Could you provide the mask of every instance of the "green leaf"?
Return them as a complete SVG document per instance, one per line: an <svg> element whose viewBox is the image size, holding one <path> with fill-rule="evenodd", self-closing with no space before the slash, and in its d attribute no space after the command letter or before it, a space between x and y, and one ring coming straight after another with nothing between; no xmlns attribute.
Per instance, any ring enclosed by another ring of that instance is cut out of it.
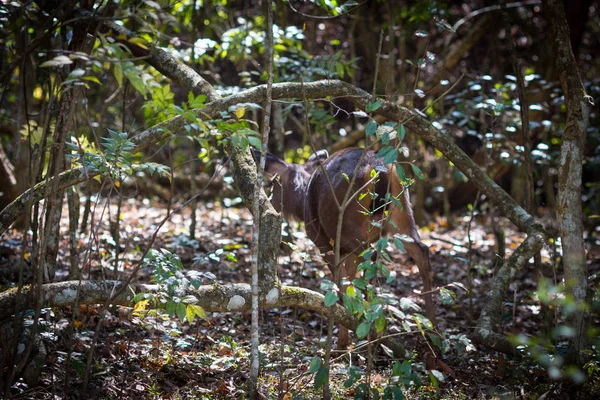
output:
<svg viewBox="0 0 600 400"><path fill-rule="evenodd" d="M85 76L81 79L88 81L96 83L100 85L101 85L101 83L99 79L97 77L93 76Z"/></svg>
<svg viewBox="0 0 600 400"><path fill-rule="evenodd" d="M394 359L395 357L394 353L393 353L392 349L391 349L385 345L380 343L381 348L384 352L390 359Z"/></svg>
<svg viewBox="0 0 600 400"><path fill-rule="evenodd" d="M420 311L421 309L414 301L408 298L404 297L400 299L400 306L402 310L407 311L407 310Z"/></svg>
<svg viewBox="0 0 600 400"><path fill-rule="evenodd" d="M247 138L250 145L256 148L260 149L262 145L261 139L255 136L248 136Z"/></svg>
<svg viewBox="0 0 600 400"><path fill-rule="evenodd" d="M205 319L206 317L206 313L202 306L192 304L191 305L187 306L192 308L196 316L197 316L200 318Z"/></svg>
<svg viewBox="0 0 600 400"><path fill-rule="evenodd" d="M455 293L445 288L440 288L440 296L442 303L442 304L446 305L454 303L456 297Z"/></svg>
<svg viewBox="0 0 600 400"><path fill-rule="evenodd" d="M374 120L370 120L367 124L365 128L365 132L366 136L372 136L377 130L377 124Z"/></svg>
<svg viewBox="0 0 600 400"><path fill-rule="evenodd" d="M369 103L367 104L366 108L366 112L371 112L375 111L380 108L383 102L382 100L376 100L375 102Z"/></svg>
<svg viewBox="0 0 600 400"><path fill-rule="evenodd" d="M337 63L335 64L336 72L340 78L344 78L344 65L341 63Z"/></svg>
<svg viewBox="0 0 600 400"><path fill-rule="evenodd" d="M386 320L384 316L382 315L380 315L375 321L375 328L378 333L383 331L385 329L386 325Z"/></svg>
<svg viewBox="0 0 600 400"><path fill-rule="evenodd" d="M439 336L435 334L428 333L428 336L433 344L441 350L442 348L442 343Z"/></svg>
<svg viewBox="0 0 600 400"><path fill-rule="evenodd" d="M174 301L171 300L166 303L166 310L168 314L168 315L172 317L175 313L177 305Z"/></svg>
<svg viewBox="0 0 600 400"><path fill-rule="evenodd" d="M418 326L422 326L426 329L431 329L433 328L433 324L426 317L418 313L413 315L413 319L417 324Z"/></svg>
<svg viewBox="0 0 600 400"><path fill-rule="evenodd" d="M366 269L365 275L365 279L370 280L374 278L377 274L377 269L376 265L372 264Z"/></svg>
<svg viewBox="0 0 600 400"><path fill-rule="evenodd" d="M209 141L204 138L198 138L198 141L201 147L206 150L210 149ZM199 153L199 157L200 155L202 153Z"/></svg>
<svg viewBox="0 0 600 400"><path fill-rule="evenodd" d="M355 382L361 378L362 374L362 370L359 368L355 366L351 366L347 369L347 373L348 379L344 382L343 386L346 388L350 388Z"/></svg>
<svg viewBox="0 0 600 400"><path fill-rule="evenodd" d="M316 374L315 377L315 389L319 389L320 388L328 381L329 371L328 367L324 366L322 366Z"/></svg>
<svg viewBox="0 0 600 400"><path fill-rule="evenodd" d="M77 68L70 72L66 80L67 82L75 80L85 75L85 70L84 70L80 68Z"/></svg>
<svg viewBox="0 0 600 400"><path fill-rule="evenodd" d="M325 306L329 307L333 305L338 301L338 297L336 292L332 290L330 292L329 290L325 296L324 302Z"/></svg>
<svg viewBox="0 0 600 400"><path fill-rule="evenodd" d="M366 322L363 322L357 327L356 334L359 339L365 338L369 333L371 328L370 324Z"/></svg>
<svg viewBox="0 0 600 400"><path fill-rule="evenodd" d="M390 136L389 132L385 131L381 136L381 141L383 145L387 145L389 144L391 139Z"/></svg>
<svg viewBox="0 0 600 400"><path fill-rule="evenodd" d="M115 63L114 65L113 72L114 76L120 88L121 87L123 83L123 72L122 67L120 63Z"/></svg>
<svg viewBox="0 0 600 400"><path fill-rule="evenodd" d="M144 293L139 293L134 296L134 297L131 301L132 304L134 304L140 301L145 298L146 294Z"/></svg>
<svg viewBox="0 0 600 400"><path fill-rule="evenodd" d="M131 66L124 69L124 73L127 78L133 87L140 93L145 97L147 92L146 87L142 78L137 68Z"/></svg>
<svg viewBox="0 0 600 400"><path fill-rule="evenodd" d="M86 369L86 363L80 360L72 358L71 361L71 366L76 373L78 377L82 377L85 375Z"/></svg>
<svg viewBox="0 0 600 400"><path fill-rule="evenodd" d="M322 359L319 357L313 357L311 360L309 367L309 372L312 373L316 373L321 367L322 363Z"/></svg>
<svg viewBox="0 0 600 400"><path fill-rule="evenodd" d="M392 274L389 269L382 265L380 270L383 276L386 280L387 285L388 284L394 281L396 276L396 274L394 273ZM391 257L390 260L387 260L391 262Z"/></svg>
<svg viewBox="0 0 600 400"><path fill-rule="evenodd" d="M411 163L411 167L414 173L419 179L424 180L425 180L425 177L422 171L415 165Z"/></svg>
<svg viewBox="0 0 600 400"><path fill-rule="evenodd" d="M366 289L367 285L367 283L364 279L360 278L357 278L353 280L353 285L358 288L363 290Z"/></svg>
<svg viewBox="0 0 600 400"><path fill-rule="evenodd" d="M457 287L467 292L468 292L468 290L465 286L465 285L459 282L451 282L451 283L447 285Z"/></svg>
<svg viewBox="0 0 600 400"><path fill-rule="evenodd" d="M375 245L376 250L380 253L385 250L386 246L387 248L388 240L390 240L386 237L381 237L376 243L376 247Z"/></svg>
<svg viewBox="0 0 600 400"><path fill-rule="evenodd" d="M444 381L444 377L442 373L440 371L436 370L430 370L429 372L431 381L433 386L437 389L439 388L439 382L443 382Z"/></svg>
<svg viewBox="0 0 600 400"><path fill-rule="evenodd" d="M355 387L354 399L362 399L371 398L376 400L378 399L377 395L378 393L376 389L371 389L373 390L369 391L369 388L366 382L362 382Z"/></svg>
<svg viewBox="0 0 600 400"><path fill-rule="evenodd" d="M405 398L403 391L401 387L397 385L388 385L385 389L383 399L386 400L404 400Z"/></svg>
<svg viewBox="0 0 600 400"><path fill-rule="evenodd" d="M182 303L179 303L177 306L176 311L176 315L182 323L183 321L184 323L186 316L186 305Z"/></svg>
<svg viewBox="0 0 600 400"><path fill-rule="evenodd" d="M394 244L397 249L403 252L405 252L405 248L403 242L399 239L398 238L394 238Z"/></svg>
<svg viewBox="0 0 600 400"><path fill-rule="evenodd" d="M390 164L396 161L398 156L398 150L395 148L391 146L384 146L378 151L377 156L378 158L382 158L385 165L386 164Z"/></svg>
<svg viewBox="0 0 600 400"><path fill-rule="evenodd" d="M404 126L402 124L398 126L397 130L399 141L400 142L402 142L403 141L406 134L406 130Z"/></svg>
<svg viewBox="0 0 600 400"><path fill-rule="evenodd" d="M320 289L324 291L326 291L333 290L336 286L334 282L326 279L324 279L320 284Z"/></svg>
<svg viewBox="0 0 600 400"><path fill-rule="evenodd" d="M357 294L356 291L355 287L353 285L349 285L346 289L346 295L347 295L351 297L356 297Z"/></svg>
<svg viewBox="0 0 600 400"><path fill-rule="evenodd" d="M392 376L399 377L403 375L401 365L398 361L394 361L392 368Z"/></svg>
<svg viewBox="0 0 600 400"><path fill-rule="evenodd" d="M194 109L199 109L204 108L205 103L206 99L206 95L202 95L202 94L196 97L191 101L188 102L190 107Z"/></svg>
<svg viewBox="0 0 600 400"><path fill-rule="evenodd" d="M356 297L351 297L345 294L343 296L343 305L350 314L353 314L357 312L358 308L361 304L359 299Z"/></svg>
<svg viewBox="0 0 600 400"><path fill-rule="evenodd" d="M404 360L400 366L400 372L401 376L410 377L412 374L412 363L408 360Z"/></svg>
<svg viewBox="0 0 600 400"><path fill-rule="evenodd" d="M455 32L451 25L442 20L436 19L436 25L443 29L444 30L450 32Z"/></svg>
<svg viewBox="0 0 600 400"><path fill-rule="evenodd" d="M405 182L407 179L407 177L402 165L401 164L397 164L395 170L396 168L396 173L401 182Z"/></svg>

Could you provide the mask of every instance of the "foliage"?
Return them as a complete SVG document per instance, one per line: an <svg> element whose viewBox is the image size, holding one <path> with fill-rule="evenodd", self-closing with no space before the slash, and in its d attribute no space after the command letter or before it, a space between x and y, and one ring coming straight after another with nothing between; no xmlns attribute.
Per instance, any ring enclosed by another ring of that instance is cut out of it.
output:
<svg viewBox="0 0 600 400"><path fill-rule="evenodd" d="M567 344L568 339L574 335L574 329L566 323L569 316L578 309L583 308L590 312L592 320L597 318L599 308L597 307L599 295L598 288L594 293L594 300L591 304L592 308L587 304L578 304L567 291L564 284L554 285L547 279L542 278L538 284L538 289L533 299L553 309L561 310L562 314L557 324L549 332L541 332L535 336L517 335L511 338L521 353L527 359L524 363L527 368L541 369L547 372L548 376L556 380L567 378L577 385L581 385L585 383L591 384L600 380L600 354L598 350L600 346L600 330L595 326L590 326L586 332L586 340L591 343L591 347L584 352L585 363L580 367L573 363L573 354L570 354Z"/></svg>
<svg viewBox="0 0 600 400"><path fill-rule="evenodd" d="M360 322L355 332L359 340L371 340L377 335L381 335L387 327L386 315L399 321L404 330L404 334L418 334L429 339L434 346L443 354L447 354L453 342L458 354L475 349L465 335L453 335L449 337L444 333L435 332L433 325L421 312L420 307L409 298L396 298L382 291L377 278L388 284L396 279L395 272L390 271L381 260L389 262L392 260L387 250L390 239L382 236L375 244L373 249L369 248L360 254L364 260L358 266L357 271L360 277L350 277L351 281L342 281L342 285L347 287L342 294L338 285L329 280L322 280L320 287L325 293L324 304L329 308L338 302L340 297L346 310ZM415 181L407 177L399 160L401 145L405 135L405 127L401 124L390 123L380 126L371 118L366 125L365 135L381 142L382 146L376 155L387 165L394 165L405 191ZM421 380L417 373L412 371L412 363L407 360L401 364L395 361L391 382L385 387L383 399L404 398L403 390L413 385L420 386ZM402 208L401 197L405 193L401 192L394 196L388 192L383 200L383 204L374 209L363 208L362 213L370 217L383 210L383 219L379 221L370 219L370 229L381 229L384 224L394 224L389 215L388 209L391 205ZM313 357L308 371L315 374L314 381L315 388L321 388L329 378L329 365L324 365L320 357ZM456 294L448 288L453 287L467 290L462 283L455 282L439 289L443 305L453 303ZM378 195L370 190L377 185L380 171L372 170L371 185L355 199L359 203L365 196L372 196L374 205ZM358 382L363 372L356 368L348 368L348 378L343 386L349 387ZM431 385L438 388L444 377L440 371L430 370L428 375ZM404 251L403 241L413 241L409 236L396 234L392 239L397 250ZM366 383L362 382L355 387L355 398L365 398L370 391ZM408 163L417 178L426 179L423 173L414 163ZM366 111L371 112L376 110L382 105L381 100L367 105ZM389 306L400 307L391 313ZM387 348L388 355L393 358L392 352ZM392 139L398 139L391 145ZM349 177L343 176L348 181Z"/></svg>
<svg viewBox="0 0 600 400"><path fill-rule="evenodd" d="M261 104L236 104L214 121L202 118L207 96L187 92L130 51L129 44L144 50L157 46L197 71L224 96L266 82L265 16L258 3L220 0L156 1L101 3L70 3L54 11L43 8L47 2L9 2L0 4L0 106L0 142L27 188L47 179L51 150L60 145L52 140L61 111L58 105L65 96L77 94L66 147L71 167L81 166L110 178L117 188L140 173L164 177L197 175L226 160L229 147L260 147ZM447 136L455 139L468 153L482 156L481 167L511 166L507 181L523 170L527 158L533 159L536 205L543 205L554 188L565 119L564 98L548 67L554 63L543 34L546 24L538 8L523 4L508 15L507 26L484 34L479 44L461 56L461 64L453 70L443 67L450 49L465 39L483 14L476 13L477 4L426 1L410 2L316 0L307 2L275 2L275 82L341 79L412 108L428 119ZM358 111L342 99L325 98L314 101L280 99L282 130L277 146L290 148L291 158L308 156L314 146L328 146L349 132L364 131L367 147L377 142L379 158L395 166L396 174L407 188L414 184L435 187L425 194L427 204L467 179L441 156L417 140L403 145L407 132L403 123L378 122L373 115L384 103L379 99ZM412 300L387 294L382 288L398 279L388 268L390 245L403 252L402 235L377 241L374 253L366 252L360 267L361 276L352 280L344 291L327 279L320 284L328 307L340 301L360 322L356 334L362 341L380 334L397 320L403 334L426 338L443 355L461 355L473 348L464 332L436 332ZM573 330L563 322L572 310L583 307L565 295L565 287L540 284L535 301L563 311L550 333L515 338L527 360L523 368L545 370L551 378L598 383L598 332L590 331L591 348L581 369L569 367L561 346ZM216 277L185 270L176 248L149 251L142 268L153 271L152 281L162 286L159 296L136 296L135 314L140 318L148 315L150 306L158 307L157 318L177 317L183 323L206 317L187 292ZM595 224L600 213L600 187L597 181L600 149L599 114L593 110L587 140L582 193L589 231L585 244L597 246L598 234ZM425 381L436 390L444 377L437 372L426 373L416 357L393 363L382 397L397 399ZM184 131L143 153L134 153L133 134L174 117L185 119ZM598 17L588 22L579 61L587 79L586 92L598 100L600 92L596 80L598 64L591 55L597 54ZM522 60L529 116L530 154L521 138L522 128L515 73L507 61L513 51L503 42L518 38L517 54ZM232 252L245 244L243 237L239 243L218 246L190 258L196 264L225 261L243 269L244 258ZM366 382L368 372L352 364L345 372L345 385L357 398L376 395ZM438 289L443 307L461 308L459 292L465 285L450 278ZM316 351L309 368L317 388L335 377ZM225 348L222 365L237 365L244 357L234 340L216 339ZM99 15L135 32L131 38L101 27ZM174 245L201 248L202 244L176 235ZM107 234L99 235L117 249L130 249ZM93 12L93 19L70 13L81 6ZM25 263L40 264L33 252L23 251ZM38 248L40 233L32 224L32 249ZM596 319L598 294L587 308ZM401 205L397 197L388 196L381 203ZM149 385L148 394L159 395L161 388ZM99 204L100 195L86 194L87 199ZM75 370L81 377L84 364L77 360ZM392 316L386 307L395 305L399 310ZM98 260L86 256L86 268ZM450 24L463 21L462 29L456 29ZM367 189L359 198L375 195ZM100 266L107 252L99 252ZM376 210L361 210L367 216ZM177 363L171 358L164 366ZM506 187L512 182L498 182Z"/></svg>
<svg viewBox="0 0 600 400"><path fill-rule="evenodd" d="M135 305L134 310L137 316L142 316L149 302L153 301L155 305L166 311L169 317L176 316L182 323L186 321L191 325L196 317L205 318L206 314L203 308L195 303L198 303L196 297L187 294L190 289L197 288L201 285L201 281L197 275L190 278L183 273L183 266L179 257L165 249L157 250L151 249L144 260L144 266L147 267L153 266L155 273L152 279L164 288L164 291L155 296L147 294L137 294L132 301Z"/></svg>
<svg viewBox="0 0 600 400"><path fill-rule="evenodd" d="M119 133L111 130L108 131L109 136L102 138L102 144L103 152L98 151L93 144L85 142L85 147L73 137L71 142L66 144L72 153L70 157L79 162L90 172L98 172L101 174L109 176L116 181L120 182L138 172L147 172L151 175L156 173L158 175L168 176L170 168L164 165L150 162L148 163L136 163L136 156L131 152L135 146L133 142L129 140L126 132Z"/></svg>

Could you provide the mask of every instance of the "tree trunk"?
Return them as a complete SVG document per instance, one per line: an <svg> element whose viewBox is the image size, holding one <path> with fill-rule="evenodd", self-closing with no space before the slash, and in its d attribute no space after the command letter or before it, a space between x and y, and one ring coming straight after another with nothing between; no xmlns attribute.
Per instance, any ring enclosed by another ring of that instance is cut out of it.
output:
<svg viewBox="0 0 600 400"><path fill-rule="evenodd" d="M573 311L568 317L574 332L571 342L571 350L568 356L568 361L581 363L581 351L584 347L584 338L586 315L587 272L583 236L583 217L581 196L582 184L582 166L586 132L589 122L589 117L592 100L585 92L570 42L569 29L561 0L544 0L544 10L551 33L550 38L555 54L556 67L565 96L567 111L567 120L562 139L558 181L557 218L561 239L566 290L576 304Z"/></svg>

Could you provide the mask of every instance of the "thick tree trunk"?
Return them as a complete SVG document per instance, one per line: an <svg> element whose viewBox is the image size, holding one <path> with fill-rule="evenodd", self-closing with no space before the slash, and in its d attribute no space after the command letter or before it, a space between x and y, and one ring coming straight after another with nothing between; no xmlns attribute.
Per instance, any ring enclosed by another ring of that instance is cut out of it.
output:
<svg viewBox="0 0 600 400"><path fill-rule="evenodd" d="M557 209L557 217L561 239L566 290L576 304L569 318L574 334L571 340L572 350L569 355L570 361L579 363L581 359L581 351L584 347L585 340L584 336L586 316L587 273L583 235L583 217L581 196L582 184L582 166L586 132L589 122L589 115L592 104L591 99L585 92L570 42L569 29L561 0L544 0L544 10L551 32L551 40L555 55L556 67L565 96L567 111L567 122L563 133L559 166Z"/></svg>

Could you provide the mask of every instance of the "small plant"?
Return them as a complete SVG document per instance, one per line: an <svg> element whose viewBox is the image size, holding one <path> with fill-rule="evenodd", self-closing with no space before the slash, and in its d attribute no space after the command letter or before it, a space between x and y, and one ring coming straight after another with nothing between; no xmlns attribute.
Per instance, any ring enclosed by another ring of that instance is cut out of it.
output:
<svg viewBox="0 0 600 400"><path fill-rule="evenodd" d="M197 289L202 282L197 278L189 279L183 272L183 266L179 257L165 249L156 250L152 249L145 258L143 266L148 267L153 267L155 272L153 276L153 281L161 285L164 290L155 295L141 293L135 296L133 300L135 304L134 311L137 316L141 316L151 300L157 308L164 309L170 317L176 316L182 322L192 323L196 317L205 318L206 314L203 308L197 304L197 297L186 294L193 288Z"/></svg>

